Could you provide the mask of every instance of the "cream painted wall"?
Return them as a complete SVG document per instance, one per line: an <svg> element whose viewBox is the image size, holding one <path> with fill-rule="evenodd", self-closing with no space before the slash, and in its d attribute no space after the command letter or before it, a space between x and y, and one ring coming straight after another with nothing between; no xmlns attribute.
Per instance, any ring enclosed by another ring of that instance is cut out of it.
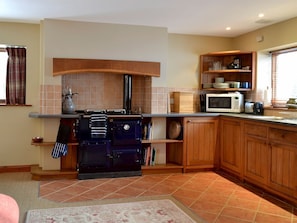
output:
<svg viewBox="0 0 297 223"><path fill-rule="evenodd" d="M247 50L260 51L274 49L278 48L281 46L289 46L293 44L296 46L297 40L297 28L296 30L297 22L297 17L292 19L257 30L238 37L234 38L233 43L233 47L242 50ZM256 39L257 36L263 36L264 40L261 42L257 42Z"/></svg>
<svg viewBox="0 0 297 223"><path fill-rule="evenodd" d="M167 28L140 26L124 25L97 23L77 22L57 20L44 20L42 30L44 38L45 66L45 78L44 83L51 84L60 84L60 77L52 77L52 63L51 58L55 57L68 58L83 58L104 59L127 60L150 61L161 62L161 78L153 78L153 86L163 86L166 82L166 73L168 38Z"/></svg>
<svg viewBox="0 0 297 223"><path fill-rule="evenodd" d="M206 53L215 51L219 51L232 50L232 38L200 36L190 35L172 34L168 34L168 52L167 75L167 80L166 78L167 87L184 88L198 88L198 84L200 81L198 76L199 72L199 56Z"/></svg>
<svg viewBox="0 0 297 223"><path fill-rule="evenodd" d="M27 67L26 76L27 74L26 102L32 106L25 107L23 106L0 106L0 114L1 112L0 121L1 124L0 129L1 142L0 151L0 166L27 165L34 164L38 164L39 160L39 149L30 145L31 139L34 136L40 134L40 120L33 120L28 117L29 112L34 110L39 111L39 92L40 70L40 36L39 38L40 30L38 24L5 23L0 23L0 28L1 32L0 39L0 44L15 45L22 45L27 47Z"/></svg>

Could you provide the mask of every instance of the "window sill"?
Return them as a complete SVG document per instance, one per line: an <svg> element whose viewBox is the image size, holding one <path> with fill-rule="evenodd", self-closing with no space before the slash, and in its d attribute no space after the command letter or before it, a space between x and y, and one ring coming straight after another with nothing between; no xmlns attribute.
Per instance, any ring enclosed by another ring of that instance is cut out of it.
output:
<svg viewBox="0 0 297 223"><path fill-rule="evenodd" d="M278 107L266 106L268 107L264 107L264 115L267 116L271 116L282 117L286 119L294 119L294 121L297 117L297 109L295 109L284 107Z"/></svg>

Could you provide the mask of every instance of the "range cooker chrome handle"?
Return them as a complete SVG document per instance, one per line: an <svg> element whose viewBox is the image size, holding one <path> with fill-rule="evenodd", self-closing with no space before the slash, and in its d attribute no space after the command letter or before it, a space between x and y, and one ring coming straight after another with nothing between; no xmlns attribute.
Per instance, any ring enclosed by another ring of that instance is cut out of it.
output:
<svg viewBox="0 0 297 223"><path fill-rule="evenodd" d="M124 124L123 129L127 131L130 129L130 125L128 124Z"/></svg>
<svg viewBox="0 0 297 223"><path fill-rule="evenodd" d="M109 159L113 159L114 158L111 154L107 154L107 156Z"/></svg>

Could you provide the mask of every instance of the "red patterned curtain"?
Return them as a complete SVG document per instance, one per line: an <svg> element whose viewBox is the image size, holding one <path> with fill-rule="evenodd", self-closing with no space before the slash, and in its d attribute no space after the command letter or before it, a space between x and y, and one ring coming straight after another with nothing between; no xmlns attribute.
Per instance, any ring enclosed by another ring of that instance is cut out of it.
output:
<svg viewBox="0 0 297 223"><path fill-rule="evenodd" d="M6 94L7 104L21 104L21 105L25 104L26 82L26 50L25 48L21 48L7 47L8 56L7 73L7 79Z"/></svg>

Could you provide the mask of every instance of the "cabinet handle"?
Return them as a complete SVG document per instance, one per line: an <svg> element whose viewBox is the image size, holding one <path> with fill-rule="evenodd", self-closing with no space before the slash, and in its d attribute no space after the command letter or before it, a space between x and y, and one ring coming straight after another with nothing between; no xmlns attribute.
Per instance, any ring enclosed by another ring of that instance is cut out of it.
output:
<svg viewBox="0 0 297 223"><path fill-rule="evenodd" d="M188 123L192 122L192 120L187 120L187 124Z"/></svg>

